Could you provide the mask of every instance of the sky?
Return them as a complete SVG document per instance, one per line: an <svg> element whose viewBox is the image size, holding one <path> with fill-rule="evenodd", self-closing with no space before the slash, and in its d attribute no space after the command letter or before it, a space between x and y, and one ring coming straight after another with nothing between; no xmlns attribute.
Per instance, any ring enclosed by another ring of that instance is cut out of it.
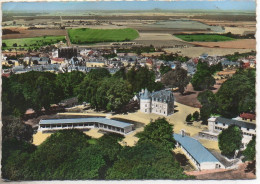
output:
<svg viewBox="0 0 260 184"><path fill-rule="evenodd" d="M3 3L2 8L5 11L31 11L31 10L35 11L66 10L151 10L157 8L167 10L192 10L196 9L203 10L241 10L248 11L255 10L256 6L254 0L244 0L240 1L228 0L223 0L221 1L123 1L111 2L113 1L107 2L103 1L95 2L11 2Z"/></svg>

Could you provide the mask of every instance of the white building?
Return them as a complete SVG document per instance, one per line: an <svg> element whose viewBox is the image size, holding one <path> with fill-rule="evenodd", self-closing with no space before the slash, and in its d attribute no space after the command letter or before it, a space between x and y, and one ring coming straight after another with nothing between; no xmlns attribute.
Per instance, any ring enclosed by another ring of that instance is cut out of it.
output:
<svg viewBox="0 0 260 184"><path fill-rule="evenodd" d="M134 125L132 124L119 121L105 118L101 117L95 117L91 118L84 118L64 119L55 119L41 120L39 123L38 131L52 131L66 129L80 129L82 130L86 129L97 128L106 131L122 134L124 135L134 130Z"/></svg>
<svg viewBox="0 0 260 184"><path fill-rule="evenodd" d="M225 166L212 154L197 140L188 136L186 136L183 134L173 134L174 138L175 139L177 143L176 146L181 148L185 155L191 162L196 169L199 170L217 169L221 168L225 168Z"/></svg>
<svg viewBox="0 0 260 184"><path fill-rule="evenodd" d="M235 125L237 126L241 129L243 136L242 140L243 148L247 147L246 146L252 138L252 137L256 135L256 124L254 123L243 121L236 120L219 117L212 117L208 119L208 131L204 131L199 133L199 135L200 137L209 139L218 140L218 136L220 132L224 129L229 128L227 127L231 125Z"/></svg>
<svg viewBox="0 0 260 184"><path fill-rule="evenodd" d="M166 116L173 113L174 111L174 97L171 91L165 90L158 91L150 93L146 88L145 90L140 93L140 111L146 113L153 113Z"/></svg>

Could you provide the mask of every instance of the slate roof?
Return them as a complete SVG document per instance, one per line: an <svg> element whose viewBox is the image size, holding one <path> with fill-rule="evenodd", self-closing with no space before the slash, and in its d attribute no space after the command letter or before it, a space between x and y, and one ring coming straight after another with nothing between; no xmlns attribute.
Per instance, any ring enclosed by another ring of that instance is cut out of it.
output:
<svg viewBox="0 0 260 184"><path fill-rule="evenodd" d="M119 121L115 120L113 120L101 117L96 117L92 118L83 118L65 119L52 119L42 120L38 123L41 125L48 124L55 124L72 123L76 123L93 122L91 123L96 122L100 123L117 127L121 128L125 128L131 125L133 125L132 124Z"/></svg>
<svg viewBox="0 0 260 184"><path fill-rule="evenodd" d="M146 88L143 94L141 94L140 98L143 99L150 99L150 93Z"/></svg>
<svg viewBox="0 0 260 184"><path fill-rule="evenodd" d="M171 91L165 90L162 90L154 92L151 94L152 99L155 101L164 101L166 102L175 100L174 99L174 97Z"/></svg>
<svg viewBox="0 0 260 184"><path fill-rule="evenodd" d="M181 137L183 136L179 134L173 134L175 140L181 144L184 149L200 164L204 162L218 162L220 161L216 159L216 157L211 154L199 141L195 139L188 136Z"/></svg>
<svg viewBox="0 0 260 184"><path fill-rule="evenodd" d="M237 126L251 129L255 129L256 128L256 124L251 123L243 121L229 119L221 117L217 117L215 122L221 123L224 124L224 123L228 125L237 125Z"/></svg>

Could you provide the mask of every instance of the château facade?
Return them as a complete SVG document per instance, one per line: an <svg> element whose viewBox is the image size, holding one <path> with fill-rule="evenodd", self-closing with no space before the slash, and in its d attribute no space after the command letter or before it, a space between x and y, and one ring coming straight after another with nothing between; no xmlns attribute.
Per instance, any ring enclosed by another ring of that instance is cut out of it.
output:
<svg viewBox="0 0 260 184"><path fill-rule="evenodd" d="M167 116L173 113L174 113L174 97L171 91L167 90L162 90L150 93L146 88L145 90L141 90L143 91L139 93L140 99L140 111L144 113L153 113L165 116Z"/></svg>

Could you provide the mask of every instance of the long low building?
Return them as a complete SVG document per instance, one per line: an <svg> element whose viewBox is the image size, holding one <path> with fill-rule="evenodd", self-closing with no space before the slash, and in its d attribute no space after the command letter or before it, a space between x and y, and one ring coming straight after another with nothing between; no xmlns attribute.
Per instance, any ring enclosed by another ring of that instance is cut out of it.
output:
<svg viewBox="0 0 260 184"><path fill-rule="evenodd" d="M212 169L225 168L225 166L212 154L197 140L188 136L183 135L179 134L173 134L174 138L175 139L177 143L177 147L180 147L184 153L190 160L196 168L198 170L205 170Z"/></svg>
<svg viewBox="0 0 260 184"><path fill-rule="evenodd" d="M72 129L72 128L79 129L85 129L98 128L106 131L113 132L125 135L126 134L134 130L134 125L129 123L127 123L120 121L109 119L101 117L95 117L91 118L84 118L64 119L50 119L42 120L39 122L39 126L38 131L48 131L53 130Z"/></svg>

